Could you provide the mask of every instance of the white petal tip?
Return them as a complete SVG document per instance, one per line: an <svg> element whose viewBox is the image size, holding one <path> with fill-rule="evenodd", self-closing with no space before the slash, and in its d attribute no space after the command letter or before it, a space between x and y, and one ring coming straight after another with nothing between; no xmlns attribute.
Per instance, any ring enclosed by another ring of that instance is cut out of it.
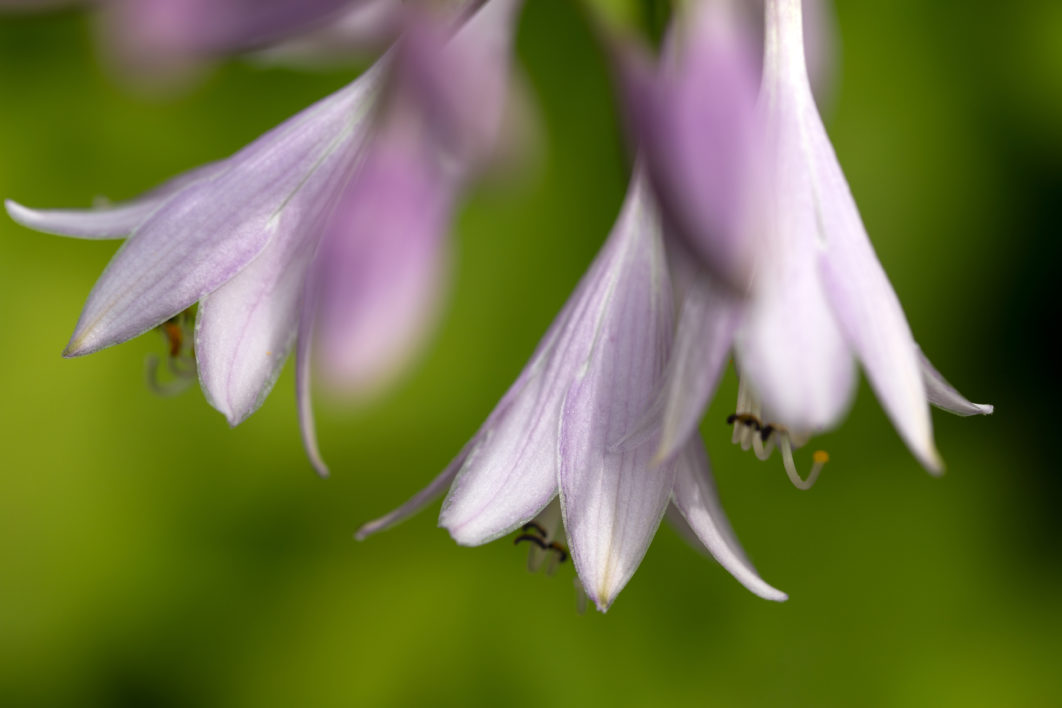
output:
<svg viewBox="0 0 1062 708"><path fill-rule="evenodd" d="M323 462L319 461L313 461L312 465L318 477L322 479L326 479L330 477L330 472L327 466Z"/></svg>
<svg viewBox="0 0 1062 708"><path fill-rule="evenodd" d="M994 405L990 404L974 404L977 409L980 415L990 415L994 413Z"/></svg>
<svg viewBox="0 0 1062 708"><path fill-rule="evenodd" d="M785 602L790 598L787 594L769 586L755 593L756 594L763 599L780 603Z"/></svg>

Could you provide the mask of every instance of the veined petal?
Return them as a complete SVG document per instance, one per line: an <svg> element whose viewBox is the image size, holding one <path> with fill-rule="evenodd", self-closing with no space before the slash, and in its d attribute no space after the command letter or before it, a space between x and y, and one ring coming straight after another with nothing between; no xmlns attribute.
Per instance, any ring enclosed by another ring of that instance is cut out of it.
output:
<svg viewBox="0 0 1062 708"><path fill-rule="evenodd" d="M455 186L439 173L433 155L420 140L384 126L374 138L367 155L344 193L326 231L320 273L323 293L317 320L318 354L326 381L350 393L366 393L381 386L404 368L429 331L442 301L441 293L448 264L446 240Z"/></svg>
<svg viewBox="0 0 1062 708"><path fill-rule="evenodd" d="M231 425L239 424L260 406L279 375L295 337L304 281L322 229L336 197L348 176L357 153L357 142L363 138L364 127L360 126L345 139L345 143L326 157L280 213L276 236L251 263L225 284L201 299L197 317L196 352L200 382L207 400L226 416Z"/></svg>
<svg viewBox="0 0 1062 708"><path fill-rule="evenodd" d="M886 411L909 448L929 471L940 471L942 464L934 446L926 393L911 331L895 294L873 250L854 201L814 104L804 62L800 0L768 0L765 91L784 113L787 124L798 130L800 161L809 173L802 177L810 183L814 223L816 227L821 277L830 305L848 343L864 367L871 384Z"/></svg>
<svg viewBox="0 0 1062 708"><path fill-rule="evenodd" d="M272 45L254 55L255 59L263 63L315 67L325 66L364 56L385 46L398 34L404 0L361 0L343 11L325 24Z"/></svg>
<svg viewBox="0 0 1062 708"><path fill-rule="evenodd" d="M761 245L745 224L753 180L757 179L757 154L754 138L758 134L756 100L759 82L749 29L729 2L692 2L682 15L668 47L668 59L652 79L633 65L627 67L628 108L643 146L649 174L667 223L689 246L721 285L741 293L747 292Z"/></svg>
<svg viewBox="0 0 1062 708"><path fill-rule="evenodd" d="M969 401L947 381L933 365L919 347L918 356L929 402L933 405L944 410L960 416L983 415L991 415L994 411L994 406L990 404L977 404Z"/></svg>
<svg viewBox="0 0 1062 708"><path fill-rule="evenodd" d="M619 238L613 237L608 240L543 338L521 374L477 434L477 443L459 472L440 513L440 525L448 529L455 540L464 545L478 545L502 536L534 518L557 495L557 439L562 405L572 380L589 355L598 314L612 296L618 272L617 263L624 253Z"/></svg>
<svg viewBox="0 0 1062 708"><path fill-rule="evenodd" d="M735 333L740 321L741 302L734 296L720 290L707 277L692 281L684 289L671 357L668 363L662 393L665 400L660 445L656 455L657 459L668 459L684 447L696 429L726 367Z"/></svg>
<svg viewBox="0 0 1062 708"><path fill-rule="evenodd" d="M636 176L611 238L617 245L617 257L609 273L607 296L600 301L580 336L591 342L564 401L558 450L561 507L574 563L586 592L604 612L634 573L655 534L672 493L675 469L671 462L652 466L655 445L621 446L614 445L639 425L655 400L665 366L672 333L671 291L658 217L640 178Z"/></svg>
<svg viewBox="0 0 1062 708"><path fill-rule="evenodd" d="M751 592L765 599L777 601L787 600L787 595L772 587L762 580L742 549L724 513L711 472L707 455L699 435L695 435L683 448L676 461L677 469L674 488L674 504L699 541L718 562Z"/></svg>
<svg viewBox="0 0 1062 708"><path fill-rule="evenodd" d="M215 162L193 169L169 180L155 189L133 200L103 207L88 209L31 209L8 199L4 204L12 220L28 228L51 234L78 238L99 240L125 238L147 219L163 204L175 194L197 181L208 178L226 168L225 162Z"/></svg>
<svg viewBox="0 0 1062 708"><path fill-rule="evenodd" d="M281 229L298 228L301 220L286 216L287 209L320 206L316 195L299 193L316 181L309 179L336 152L346 148L377 87L379 64L350 85L274 129L226 161L225 168L212 177L195 182L166 201L133 234L114 257L91 292L67 350L68 357L85 354L136 336L184 309L232 278L252 260Z"/></svg>

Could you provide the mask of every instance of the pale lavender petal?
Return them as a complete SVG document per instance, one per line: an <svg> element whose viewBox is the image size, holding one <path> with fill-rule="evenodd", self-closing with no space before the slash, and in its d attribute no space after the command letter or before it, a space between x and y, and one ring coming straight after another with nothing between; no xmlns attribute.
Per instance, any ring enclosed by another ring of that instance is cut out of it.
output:
<svg viewBox="0 0 1062 708"><path fill-rule="evenodd" d="M523 0L490 0L479 7L450 38L448 26L440 26L438 22L422 22L410 24L399 46L399 66L404 88L410 89L410 97L428 117L427 127L437 134L438 142L454 157L459 174L481 165L496 147L509 92L512 46L515 23Z"/></svg>
<svg viewBox="0 0 1062 708"><path fill-rule="evenodd" d="M382 48L398 35L403 7L403 0L362 0L355 3L325 24L277 43L255 54L255 58L263 63L314 67L325 66L363 57Z"/></svg>
<svg viewBox="0 0 1062 708"><path fill-rule="evenodd" d="M899 302L871 246L858 211L814 103L804 63L800 0L768 0L765 93L775 102L780 118L796 129L800 154L791 159L801 166L799 178L809 183L814 211L807 217L816 228L817 240L806 248L819 254L821 279L830 305L846 339L863 366L879 400L907 445L927 469L939 472L942 464L934 446L927 396L912 334Z"/></svg>
<svg viewBox="0 0 1062 708"><path fill-rule="evenodd" d="M430 151L415 139L385 128L379 133L343 195L326 231L321 262L322 299L317 321L318 359L323 365L322 373L330 385L350 393L368 393L384 384L405 367L430 330L442 300L443 280L448 269L447 236L455 186L440 174Z"/></svg>
<svg viewBox="0 0 1062 708"><path fill-rule="evenodd" d="M414 515L441 496L453 481L462 465L479 441L478 436L472 438L444 470L423 489L417 493L401 506L385 515L362 525L355 534L356 540L363 540L369 536L391 528Z"/></svg>
<svg viewBox="0 0 1062 708"><path fill-rule="evenodd" d="M323 24L352 2L348 0L108 0L110 41L122 43L132 59L151 64L161 64L203 56L211 56L246 50L297 34Z"/></svg>
<svg viewBox="0 0 1062 708"><path fill-rule="evenodd" d="M806 68L815 97L820 106L832 99L839 61L838 42L835 9L831 0L803 0L802 5L803 35L806 59ZM765 0L752 0L742 4L746 10L746 14L754 18L757 29L757 35L762 46L765 27Z"/></svg>
<svg viewBox="0 0 1062 708"><path fill-rule="evenodd" d="M674 504L705 549L729 572L751 592L767 600L784 601L788 597L762 580L742 549L724 513L700 435L693 437L686 445L676 461L677 470L674 486Z"/></svg>
<svg viewBox="0 0 1062 708"><path fill-rule="evenodd" d="M672 336L671 289L657 214L640 179L636 178L611 238L619 251L608 275L607 293L579 335L591 344L564 401L558 450L561 506L574 564L584 588L600 609L605 612L640 563L658 527L671 496L676 468L670 462L653 467L654 444L628 447L614 445L641 423L658 394Z"/></svg>
<svg viewBox="0 0 1062 708"><path fill-rule="evenodd" d="M755 137L758 133L756 103L759 80L750 33L729 2L691 3L668 47L669 59L652 79L631 65L627 69L628 106L643 147L649 174L668 225L685 240L720 284L746 293L761 245L746 226L749 192L757 174Z"/></svg>
<svg viewBox="0 0 1062 708"><path fill-rule="evenodd" d="M440 525L448 529L455 540L465 545L478 545L502 536L534 518L557 494L557 440L562 405L570 383L589 355L593 342L585 333L595 328L595 322L616 285L617 263L623 252L619 238L610 237L545 335L524 370L477 434L478 443L457 476L440 514Z"/></svg>
<svg viewBox="0 0 1062 708"><path fill-rule="evenodd" d="M978 404L970 402L943 377L919 348L918 355L924 382L927 390L928 399L931 404L944 410L960 416L983 415L991 415L994 411L994 406L990 404Z"/></svg>
<svg viewBox="0 0 1062 708"><path fill-rule="evenodd" d="M829 428L845 414L854 390L855 374L849 343L845 341L827 297L818 268L819 252L825 247L819 207L821 196L807 149L804 119L807 103L791 89L796 76L802 76L806 88L806 72L780 51L776 24L768 23L766 74L760 103L766 119L766 158L770 167L758 211L758 225L768 240L760 256L753 300L737 340L739 370L777 422L802 434ZM769 0L768 7L795 19L796 44L799 49L799 2Z"/></svg>
<svg viewBox="0 0 1062 708"><path fill-rule="evenodd" d="M175 177L151 191L131 201L90 209L30 209L9 199L4 203L12 220L28 228L51 234L86 239L114 239L127 237L162 205L175 194L198 181L213 176L226 167L224 161L199 167Z"/></svg>
<svg viewBox="0 0 1062 708"><path fill-rule="evenodd" d="M302 295L296 339L295 358L296 400L301 439L307 456L317 473L322 477L329 477L329 471L320 452L317 436L312 404L312 382L311 375L312 335L314 324L314 315L318 301L316 289L311 282L307 282Z"/></svg>
<svg viewBox="0 0 1062 708"><path fill-rule="evenodd" d="M184 309L232 278L250 262L281 230L300 227L300 219L287 216L288 207L301 212L327 206L316 192L304 189L315 182L310 177L337 152L349 149L356 129L376 90L378 66L344 89L319 102L262 137L226 161L225 169L208 179L197 181L171 198L135 231L109 264L90 295L67 350L69 356L85 354L136 336Z"/></svg>
<svg viewBox="0 0 1062 708"><path fill-rule="evenodd" d="M671 357L668 363L662 393L665 402L660 443L656 455L657 459L668 459L684 447L696 429L725 369L740 317L742 303L732 295L719 289L707 278L693 281L684 289Z"/></svg>

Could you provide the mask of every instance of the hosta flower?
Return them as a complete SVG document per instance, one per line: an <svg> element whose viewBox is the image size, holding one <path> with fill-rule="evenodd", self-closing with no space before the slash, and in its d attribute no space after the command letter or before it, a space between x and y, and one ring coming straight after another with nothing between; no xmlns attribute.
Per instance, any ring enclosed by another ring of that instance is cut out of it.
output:
<svg viewBox="0 0 1062 708"><path fill-rule="evenodd" d="M636 178L611 236L540 343L531 360L487 420L450 466L423 491L395 512L360 529L360 539L406 518L450 487L439 521L461 545L480 545L526 526L539 531L538 543L547 549L558 536L545 520L555 499L559 499L565 536L583 589L604 612L637 568L669 504L673 504L700 541L751 591L777 601L785 596L761 581L736 543L719 506L700 440L691 440L679 458L654 466L655 435L646 436L639 444L621 444L644 423L645 414L657 396L672 337L672 292L657 215L640 179Z"/></svg>
<svg viewBox="0 0 1062 708"><path fill-rule="evenodd" d="M198 302L194 347L201 386L209 402L235 426L256 410L272 387L298 334L301 357L298 379L305 438L315 466L324 471L313 440L308 401L308 354L318 318L325 371L350 387L367 386L407 356L429 318L425 313L437 298L438 270L452 202L468 171L462 167L463 152L437 132L453 118L435 106L438 89L408 80L408 74L437 76L416 67L427 58L458 72L467 58L504 75L508 72L508 46L496 38L510 36L518 2L496 0L478 12L450 42L433 44L434 52L404 44L352 84L309 108L225 160L190 171L131 202L97 210L33 210L9 201L6 208L15 220L39 231L90 239L128 237L91 292L65 353L77 357L124 341L164 323ZM504 100L504 79L460 85L469 91L464 97L496 117Z"/></svg>
<svg viewBox="0 0 1062 708"><path fill-rule="evenodd" d="M734 422L736 439L765 458L777 444L789 473L800 484L791 451L817 432L833 427L845 414L854 390L856 360L861 364L884 409L910 449L925 467L937 473L942 467L933 442L929 402L961 414L990 413L992 407L970 404L945 382L919 351L897 298L871 246L855 204L815 106L805 68L799 0L767 0L764 74L753 129L754 147L739 157L713 161L703 154L702 170L728 169L736 164L754 179L741 181L742 195L718 206L717 223L723 226L709 236L717 242L754 243L752 265L747 297L721 286L718 278L702 275L688 278L669 380L661 457L680 451L697 424L733 346L742 386ZM735 64L727 50L703 51L716 75L732 75ZM735 92L719 92L712 103L715 110ZM826 460L825 454L816 452L814 474ZM719 151L732 146L723 136L715 138ZM747 140L747 130L735 131L741 140Z"/></svg>

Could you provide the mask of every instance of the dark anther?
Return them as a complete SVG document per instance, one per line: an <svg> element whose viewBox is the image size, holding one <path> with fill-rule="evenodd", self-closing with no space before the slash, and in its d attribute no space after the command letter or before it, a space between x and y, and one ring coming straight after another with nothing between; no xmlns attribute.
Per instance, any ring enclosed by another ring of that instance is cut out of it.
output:
<svg viewBox="0 0 1062 708"><path fill-rule="evenodd" d="M775 430L774 426L770 424L763 426L760 432L762 442L766 443L770 436Z"/></svg>
<svg viewBox="0 0 1062 708"><path fill-rule="evenodd" d="M514 539L514 545L516 545L523 541L527 541L533 543L544 550L552 547L546 544L542 538L533 534L522 534Z"/></svg>
<svg viewBox="0 0 1062 708"><path fill-rule="evenodd" d="M170 357L177 357L181 352L184 342L184 329L176 316L163 323L162 328L169 344L169 353Z"/></svg>
<svg viewBox="0 0 1062 708"><path fill-rule="evenodd" d="M541 538L545 539L548 535L544 529L540 525L533 521L532 521L525 524L521 527L521 531L527 532L532 530L537 532Z"/></svg>
<svg viewBox="0 0 1062 708"><path fill-rule="evenodd" d="M552 542L547 548L551 549L557 552L559 558L559 562L562 563L566 561L568 557L568 552L567 548L562 545L558 542Z"/></svg>
<svg viewBox="0 0 1062 708"><path fill-rule="evenodd" d="M733 413L728 416L726 420L728 425L732 425L735 423L740 423L757 431L761 431L764 426L756 416L748 413Z"/></svg>

